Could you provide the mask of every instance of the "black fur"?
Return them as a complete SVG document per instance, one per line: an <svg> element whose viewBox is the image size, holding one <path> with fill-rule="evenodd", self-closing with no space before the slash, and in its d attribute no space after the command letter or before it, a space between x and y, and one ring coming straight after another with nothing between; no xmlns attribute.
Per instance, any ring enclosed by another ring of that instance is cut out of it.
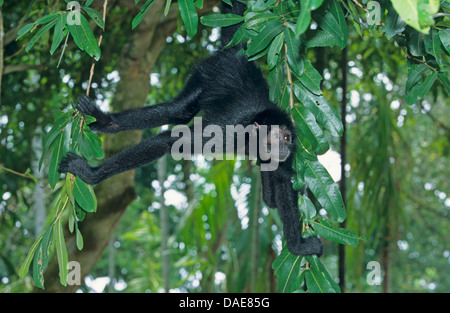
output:
<svg viewBox="0 0 450 313"><path fill-rule="evenodd" d="M90 99L85 96L78 101L78 111L93 116L98 120L90 126L92 130L109 133L137 129L148 129L167 124L187 123L201 111L203 118L203 128L210 124L218 125L223 128L227 125L251 125L256 122L261 125L284 125L295 135L295 129L289 116L269 100L267 84L260 70L244 56L235 54L237 49L229 49L219 52L197 65L182 92L172 102L110 114L105 113L98 109ZM278 170L261 172L263 191L263 199L268 206L278 209L283 226L288 249L295 254L303 255L322 254L322 246L318 238L312 237L305 239L301 237L301 227L298 206L298 194L292 187L291 180L293 176L292 162L295 150L295 142L290 147L292 152L286 161L279 164ZM90 184L96 184L118 173L138 167L153 161L170 152L172 145L179 138L172 138L167 130L134 146L107 160L99 167L91 168L84 159L73 154L68 154L61 162L59 170L62 173L70 172ZM242 14L245 6L233 0L233 13ZM224 43L231 39L230 29L226 29ZM226 12L230 12L230 8L226 5Z"/></svg>

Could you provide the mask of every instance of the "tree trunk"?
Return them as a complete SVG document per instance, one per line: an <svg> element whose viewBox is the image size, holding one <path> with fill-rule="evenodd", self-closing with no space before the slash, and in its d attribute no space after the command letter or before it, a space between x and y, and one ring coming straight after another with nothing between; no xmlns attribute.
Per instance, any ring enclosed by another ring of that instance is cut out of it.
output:
<svg viewBox="0 0 450 313"><path fill-rule="evenodd" d="M42 233L45 222L46 217L45 196L45 192L43 187L44 181L44 176L43 169L39 170L39 160L42 154L43 147L42 146L42 129L38 126L35 131L35 134L32 139L32 145L33 157L31 163L33 174L35 176L39 183L35 185L35 189L33 194L33 198L34 202L32 207L35 214L34 224L35 226L35 238L37 239Z"/></svg>
<svg viewBox="0 0 450 313"><path fill-rule="evenodd" d="M120 111L131 108L143 106L150 90L149 76L156 60L161 50L164 46L166 37L173 33L177 26L176 16L169 17L162 21L163 17L161 13L164 4L160 1L148 12L139 26L130 34L129 39L123 49L121 66L119 70L121 79L118 85L112 106L113 111ZM98 208L96 213L88 214L85 219L79 226L84 239L84 247L82 251L76 250L75 236L66 232L66 243L68 251L68 260L80 262L82 279L89 273L105 250L126 208L135 199L134 183L135 171L128 171L111 178L97 186L95 190L98 201ZM117 153L127 147L138 143L141 139L142 132L134 131L105 136L104 149L106 158ZM45 274L45 292L75 292L79 287L75 285L64 287L59 283L59 271L57 262L54 257ZM129 29L130 25L124 25L123 30ZM109 44L104 44L105 48Z"/></svg>
<svg viewBox="0 0 450 313"><path fill-rule="evenodd" d="M346 98L347 90L347 46L342 51L341 67L342 77L341 85L342 89L341 118L343 125L343 132L340 143L341 167L341 178L339 186L343 201L346 208L348 210L346 206L346 178L345 174L346 154L346 120L347 96ZM346 273L345 262L346 257L345 250L345 245L339 244L338 249L339 262L338 266L339 284L342 293L346 292L345 291L345 271ZM341 224L342 229L346 227L346 219Z"/></svg>
<svg viewBox="0 0 450 313"><path fill-rule="evenodd" d="M164 156L158 160L158 179L160 186L161 193L160 200L160 216L161 238L161 254L163 286L164 292L168 293L170 286L170 261L169 254L170 250L168 246L169 234L169 224L168 209L165 204L165 200L164 196L165 190L164 183L167 177L167 158L168 157Z"/></svg>
<svg viewBox="0 0 450 313"><path fill-rule="evenodd" d="M108 276L110 280L110 281L107 287L107 292L110 293L114 293L114 287L116 283L115 264L115 250L114 246L115 236L112 236L109 242L108 249Z"/></svg>
<svg viewBox="0 0 450 313"><path fill-rule="evenodd" d="M175 7L171 8L167 16L163 14L165 1L157 1L145 16L139 26L130 33L121 55L120 79L114 99L111 105L113 111L120 111L143 106L150 90L149 78L152 69L160 53L166 42L166 38L172 34L177 29L177 11ZM76 261L80 263L81 269L81 281L88 274L101 256L108 245L110 239L127 207L135 198L134 184L135 170L114 176L97 186L95 190L98 201L97 213L89 213L80 225L80 229L84 239L84 247L82 251L76 249L75 234L70 234L66 231L65 235L69 261ZM105 159L115 154L130 146L137 144L141 140L142 132L138 131L120 133L106 136L104 143ZM80 287L76 285L64 287L59 283L59 270L56 258L52 259L45 274L45 292L74 292ZM203 12L211 9L219 1L209 1L204 4ZM120 28L124 32L132 27L129 23ZM135 8L129 14L135 15L139 12L139 8ZM101 47L108 47L108 43L104 43ZM108 31L108 24L105 29Z"/></svg>

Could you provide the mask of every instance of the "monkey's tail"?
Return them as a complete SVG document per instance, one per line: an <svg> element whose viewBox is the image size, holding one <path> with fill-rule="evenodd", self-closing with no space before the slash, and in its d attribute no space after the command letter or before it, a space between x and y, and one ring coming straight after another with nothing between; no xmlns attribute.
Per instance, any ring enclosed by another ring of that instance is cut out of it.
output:
<svg viewBox="0 0 450 313"><path fill-rule="evenodd" d="M247 5L235 0L231 0L232 6L229 5L222 1L222 14L227 14L231 13L243 16L246 9L247 9ZM234 35L237 30L243 23L241 23L225 27L222 27L221 32L221 44L222 48L226 46L232 39ZM244 44L240 44L236 46L238 50L246 46Z"/></svg>

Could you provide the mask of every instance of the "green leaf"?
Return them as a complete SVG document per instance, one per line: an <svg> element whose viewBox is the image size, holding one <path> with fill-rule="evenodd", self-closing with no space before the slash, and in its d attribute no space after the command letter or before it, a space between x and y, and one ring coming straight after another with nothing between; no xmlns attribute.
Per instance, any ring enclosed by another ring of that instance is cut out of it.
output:
<svg viewBox="0 0 450 313"><path fill-rule="evenodd" d="M68 224L69 232L72 233L73 233L75 226L76 219L74 218L77 217L73 214L69 214L68 219Z"/></svg>
<svg viewBox="0 0 450 313"><path fill-rule="evenodd" d="M265 1L263 0L260 0L256 1L249 1L248 4L249 8L253 9L251 10L254 11L265 11L267 10L277 2L277 0L269 0Z"/></svg>
<svg viewBox="0 0 450 313"><path fill-rule="evenodd" d="M52 56L56 50L60 45L62 41L67 34L68 29L65 25L65 19L66 15L60 15L57 20L54 32L53 40L50 52Z"/></svg>
<svg viewBox="0 0 450 313"><path fill-rule="evenodd" d="M197 8L201 9L203 8L204 0L194 0L194 3Z"/></svg>
<svg viewBox="0 0 450 313"><path fill-rule="evenodd" d="M434 20L431 16L439 11L439 0L431 0L426 2L422 0L396 0L392 2L393 7L408 25L425 34L428 34L430 26L434 24Z"/></svg>
<svg viewBox="0 0 450 313"><path fill-rule="evenodd" d="M304 63L302 58L300 58L299 53L300 41L300 37L297 38L294 33L290 28L285 28L284 32L285 34L285 38L287 54L286 54L289 65L292 70L297 77L301 77L304 73Z"/></svg>
<svg viewBox="0 0 450 313"><path fill-rule="evenodd" d="M337 2L333 1L330 5L331 7L329 12L326 12L324 15L316 13L313 15L314 19L323 30L333 36L336 40L342 50L346 45L347 40L348 36L347 26L345 22L345 18L342 19L343 15L342 10ZM334 6L334 10L330 10L332 9ZM335 13L338 16L334 16Z"/></svg>
<svg viewBox="0 0 450 313"><path fill-rule="evenodd" d="M314 32L313 36L307 40L306 40L305 44L306 48L319 47L331 47L335 45L338 45L338 42L334 36L327 32L320 30Z"/></svg>
<svg viewBox="0 0 450 313"><path fill-rule="evenodd" d="M147 1L141 8L140 13L136 15L132 22L132 29L134 30L142 21L144 17L148 11L153 5L156 1L157 0L147 0Z"/></svg>
<svg viewBox="0 0 450 313"><path fill-rule="evenodd" d="M297 23L295 31L296 35L299 36L305 32L308 28L311 22L311 10L308 9L307 4L307 3L311 1L307 0L302 0L301 3L301 10L299 15L298 16ZM303 4L306 3L306 5Z"/></svg>
<svg viewBox="0 0 450 313"><path fill-rule="evenodd" d="M250 57L248 57L248 61L253 61L258 59L264 56L268 53L270 46L269 44L268 46L264 48L264 49Z"/></svg>
<svg viewBox="0 0 450 313"><path fill-rule="evenodd" d="M100 28L104 29L105 25L102 15L96 10L92 8L85 6L81 8L94 20L94 21Z"/></svg>
<svg viewBox="0 0 450 313"><path fill-rule="evenodd" d="M228 48L236 45L244 41L248 40L244 31L244 25L241 25L236 31L232 39L224 48Z"/></svg>
<svg viewBox="0 0 450 313"><path fill-rule="evenodd" d="M437 72L434 72L434 71L429 75L427 76L422 84L415 85L418 86L418 95L419 99L423 98L428 92L435 81L437 77Z"/></svg>
<svg viewBox="0 0 450 313"><path fill-rule="evenodd" d="M313 151L311 143L309 141L303 133L298 127L297 129L298 133L297 137L298 147L296 153L304 159L313 160L317 160L317 156Z"/></svg>
<svg viewBox="0 0 450 313"><path fill-rule="evenodd" d="M449 96L450 94L450 81L448 77L445 73L439 73L438 76L438 78L441 83L446 91Z"/></svg>
<svg viewBox="0 0 450 313"><path fill-rule="evenodd" d="M186 28L187 34L192 38L197 33L198 21L198 17L194 2L191 0L179 0L178 3L180 11L181 16Z"/></svg>
<svg viewBox="0 0 450 313"><path fill-rule="evenodd" d="M405 88L405 92L408 93L412 87L418 83L422 78L422 76L429 68L422 64L415 64L411 62L408 61L408 75Z"/></svg>
<svg viewBox="0 0 450 313"><path fill-rule="evenodd" d="M275 270L275 274L278 278L278 291L284 293L288 292L292 292L299 288L303 281L304 270L301 265L304 258L303 256L295 255L291 254L285 246L279 255L274 261L271 267Z"/></svg>
<svg viewBox="0 0 450 313"><path fill-rule="evenodd" d="M306 284L307 288L310 293L325 293L323 285L325 284L323 275L315 269L310 269L305 271L305 276Z"/></svg>
<svg viewBox="0 0 450 313"><path fill-rule="evenodd" d="M34 256L33 265L33 278L35 283L37 287L44 289L44 271L48 263L49 259L49 250L51 242L52 234L53 230L53 226L50 226L44 234L41 241L38 246L36 252Z"/></svg>
<svg viewBox="0 0 450 313"><path fill-rule="evenodd" d="M88 189L94 204L94 209L95 207L94 211L96 211L97 207L97 199L95 193L95 192L92 186L88 185L87 184L88 188Z"/></svg>
<svg viewBox="0 0 450 313"><path fill-rule="evenodd" d="M83 221L85 217L86 213L79 205L78 203L75 203L75 213L79 221Z"/></svg>
<svg viewBox="0 0 450 313"><path fill-rule="evenodd" d="M339 115L333 107L324 96L319 96L315 95L308 90L301 84L297 82L294 82L294 92L296 96L303 104L306 107L313 113L318 123L333 136L337 137L342 135L343 129L342 122Z"/></svg>
<svg viewBox="0 0 450 313"><path fill-rule="evenodd" d="M59 218L55 225L54 235L54 239L57 256L59 266L59 270L60 282L63 286L67 286L68 268L67 269L68 262L68 256L64 238L64 234L63 229L61 218Z"/></svg>
<svg viewBox="0 0 450 313"><path fill-rule="evenodd" d="M304 106L296 106L292 111L292 115L296 123L296 125L299 129L306 137L311 144L314 152L320 155L325 153L329 148L329 144L324 135L323 131L319 126L313 114Z"/></svg>
<svg viewBox="0 0 450 313"><path fill-rule="evenodd" d="M78 142L78 137L81 132L81 127L83 123L83 119L80 114L77 114L74 118L72 122L71 128L71 132L70 136L72 139L71 147L70 151L75 154L75 150L74 149Z"/></svg>
<svg viewBox="0 0 450 313"><path fill-rule="evenodd" d="M164 16L167 16L169 11L172 0L166 0L166 3L164 11Z"/></svg>
<svg viewBox="0 0 450 313"><path fill-rule="evenodd" d="M94 154L91 146L88 141L84 132L80 132L76 138L77 138L77 140L78 146L82 156L87 160L91 160L93 158L93 154Z"/></svg>
<svg viewBox="0 0 450 313"><path fill-rule="evenodd" d="M26 34L32 30L36 24L34 23L29 23L22 27L18 32L18 38L17 36L16 41L23 37Z"/></svg>
<svg viewBox="0 0 450 313"><path fill-rule="evenodd" d="M42 249L43 251L42 245L42 241L38 246L35 254L33 260L33 279L35 283L35 285L39 288L44 289L44 275L43 277L44 272L44 268L42 265Z"/></svg>
<svg viewBox="0 0 450 313"><path fill-rule="evenodd" d="M60 133L67 125L72 119L73 110L65 113L58 111L57 110L57 114L55 122L53 126L49 132L47 134L44 140L43 151L43 153L39 162L39 170L41 169L43 162L44 159L48 152L50 147L54 141Z"/></svg>
<svg viewBox="0 0 450 313"><path fill-rule="evenodd" d="M386 17L385 27L384 25L383 30L385 32L385 36L389 39L393 37L398 33L399 33L403 32L406 26L406 24L404 21L397 13L392 7L389 7Z"/></svg>
<svg viewBox="0 0 450 313"><path fill-rule="evenodd" d="M333 180L330 175L320 162L316 161L305 160L304 162L306 166L305 173L305 180L309 188L322 206L334 221L340 222L344 221L346 217L346 211L338 185Z"/></svg>
<svg viewBox="0 0 450 313"><path fill-rule="evenodd" d="M307 261L310 263L310 267L314 268L321 272L325 279L328 283L330 287L325 287L331 292L340 293L341 291L339 286L334 280L322 261L318 256L314 255L315 256L306 256ZM331 288L333 291L329 290Z"/></svg>
<svg viewBox="0 0 450 313"><path fill-rule="evenodd" d="M409 38L408 43L408 47L411 54L415 56L425 56L426 52L425 51L425 47L424 43L425 39L425 35L421 33L414 31L412 31Z"/></svg>
<svg viewBox="0 0 450 313"><path fill-rule="evenodd" d="M47 32L56 24L57 20L55 19L49 23L41 28L40 29L31 39L25 48L25 52L29 52L36 42Z"/></svg>
<svg viewBox="0 0 450 313"><path fill-rule="evenodd" d="M101 51L99 46L96 40L89 23L85 17L80 14L80 26L74 23L73 25L67 24L70 33L78 47L83 51L87 53L97 61L99 60L101 55Z"/></svg>
<svg viewBox="0 0 450 313"><path fill-rule="evenodd" d="M77 202L84 211L89 212L95 212L96 210L96 200L88 186L78 177L76 177L74 184L73 190L73 194L76 202Z"/></svg>
<svg viewBox="0 0 450 313"><path fill-rule="evenodd" d="M297 37L298 36L305 32L310 24L311 22L311 11L316 9L320 7L322 5L323 1L324 0L302 0L300 1L301 5L301 10L297 20L296 33Z"/></svg>
<svg viewBox="0 0 450 313"><path fill-rule="evenodd" d="M287 81L283 86L282 92L281 94L281 98L279 101L279 103L280 107L286 110L290 110L290 91L291 87L289 83Z"/></svg>
<svg viewBox="0 0 450 313"><path fill-rule="evenodd" d="M37 249L41 242L44 235L43 233L33 244L28 252L28 253L24 261L21 265L18 271L18 273L19 277L23 279L26 275L30 266L31 262L32 261Z"/></svg>
<svg viewBox="0 0 450 313"><path fill-rule="evenodd" d="M280 54L284 41L284 37L285 37L283 32L281 32L281 33L277 35L271 44L268 53L267 59L268 65L270 70L274 68L278 62L278 61Z"/></svg>
<svg viewBox="0 0 450 313"><path fill-rule="evenodd" d="M213 15L204 16L200 19L201 23L206 26L215 27L225 27L237 24L243 21L245 17L235 14L211 14Z"/></svg>
<svg viewBox="0 0 450 313"><path fill-rule="evenodd" d="M439 35L436 29L433 29L430 33L425 39L425 51L429 54L435 57L436 60L438 64L443 64L443 62L441 54L441 44L440 40Z"/></svg>
<svg viewBox="0 0 450 313"><path fill-rule="evenodd" d="M282 94L281 94L284 81L283 71L280 64L278 64L270 71L269 76L269 99L274 102L281 98Z"/></svg>
<svg viewBox="0 0 450 313"><path fill-rule="evenodd" d="M246 17L245 27L248 29L252 29L259 32L270 20L279 19L279 16L278 16L273 13L269 11L264 12L255 14L254 12L250 12Z"/></svg>
<svg viewBox="0 0 450 313"><path fill-rule="evenodd" d="M84 244L82 235L79 229L78 230L78 226L76 226L76 244L79 251L80 249L80 252L83 248ZM76 223L75 225L77 225Z"/></svg>
<svg viewBox="0 0 450 313"><path fill-rule="evenodd" d="M87 132L85 133L86 139L90 147L92 152L95 159L101 159L104 157L104 153L102 149L102 143L99 136L98 135L91 132Z"/></svg>
<svg viewBox="0 0 450 313"><path fill-rule="evenodd" d="M270 22L264 27L261 31L251 42L248 46L247 51L247 57L255 56L254 55L268 47L268 46L277 35L283 31L284 25L281 20L277 19Z"/></svg>
<svg viewBox="0 0 450 313"><path fill-rule="evenodd" d="M343 35L341 48L345 47L348 37L348 29L346 20L341 5L340 7L340 2L337 0L331 0L330 4L329 5L329 9L331 13L335 19Z"/></svg>
<svg viewBox="0 0 450 313"><path fill-rule="evenodd" d="M296 151L296 153L293 164L294 173L293 182L293 186L294 190L299 190L304 187L304 171L305 167L303 161L301 157L301 153ZM302 149L299 147L297 147L297 150Z"/></svg>
<svg viewBox="0 0 450 313"><path fill-rule="evenodd" d="M58 170L60 162L63 156L67 152L66 150L65 135L63 131L58 134L58 135L55 141L52 145L52 157L49 166L49 171L48 175L49 183L52 189L55 188L56 184L60 178L60 174Z"/></svg>
<svg viewBox="0 0 450 313"><path fill-rule="evenodd" d="M307 224L311 224L313 218L316 216L317 212L316 208L311 200L305 195L299 197L299 207L300 211L303 215L304 220Z"/></svg>
<svg viewBox="0 0 450 313"><path fill-rule="evenodd" d="M320 85L323 78L322 77L316 69L312 66L310 61L308 59L304 64L304 68L303 75L299 77L300 82L311 92L316 95L321 95L322 93L321 88L320 90Z"/></svg>
<svg viewBox="0 0 450 313"><path fill-rule="evenodd" d="M43 16L39 18L35 21L35 24L46 24L50 22L55 20L60 14L59 12L53 12L53 13Z"/></svg>
<svg viewBox="0 0 450 313"><path fill-rule="evenodd" d="M438 31L439 36L442 43L447 52L450 54L450 29L446 28L448 29L442 29Z"/></svg>
<svg viewBox="0 0 450 313"><path fill-rule="evenodd" d="M410 105L414 104L417 100L423 98L428 92L438 76L436 72L432 71L431 74L427 75L425 79L422 83L416 83L409 91L405 96L406 104ZM421 76L420 79L422 78Z"/></svg>
<svg viewBox="0 0 450 313"><path fill-rule="evenodd" d="M323 237L332 241L346 245L354 246L358 245L360 238L356 232L351 230L340 228L335 228L332 222L327 220L323 219L319 222L311 221L311 225L313 226L315 233Z"/></svg>

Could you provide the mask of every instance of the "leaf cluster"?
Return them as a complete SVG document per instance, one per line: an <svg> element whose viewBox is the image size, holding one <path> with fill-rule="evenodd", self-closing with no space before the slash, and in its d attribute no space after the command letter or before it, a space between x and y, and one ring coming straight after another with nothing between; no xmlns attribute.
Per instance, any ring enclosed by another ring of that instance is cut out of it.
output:
<svg viewBox="0 0 450 313"><path fill-rule="evenodd" d="M324 167L317 161L317 156L325 153L331 147L325 135L326 131L333 136L340 136L344 128L337 112L323 95L321 88L322 76L306 58L306 47L336 45L342 49L346 46L348 31L342 8L337 1L327 1L323 13L314 15L324 37L308 39L302 35L306 30L304 18L309 17L308 27L311 21L311 15L321 6L323 1L302 1L300 11L298 4L292 1L247 1L248 8L243 17L231 14L218 14L202 17L201 22L207 26L220 27L243 23L236 32L229 46L246 43L247 47L245 53L250 61L266 57L269 71L270 98L291 114L296 126L298 146L294 164L294 189L300 189L307 186L317 200L321 208L325 209L329 217L336 222L343 222L346 217L345 207L338 187ZM289 292L296 291L305 280L309 292L335 292L339 289L327 272L322 262L311 264L305 257L291 255L285 247L282 252L272 265L279 280L279 291ZM330 240L345 244L356 245L360 239L355 232L335 227L334 223L318 215L319 211L308 197L300 197L299 203L304 229L303 236L319 235ZM332 284L335 288L324 288L325 283ZM329 279L319 279L325 277Z"/></svg>
<svg viewBox="0 0 450 313"><path fill-rule="evenodd" d="M89 7L93 1L87 1L85 5L81 7L73 6L71 1L65 0L67 4L66 10L51 13L41 17L32 23L28 23L19 30L17 40L28 34L32 35L24 50L28 53L40 38L54 27L53 38L50 53L52 56L66 37L64 47L70 34L77 46L83 51L87 53L97 61L100 59L101 51L89 23L84 14L90 17L99 27L103 29L105 25L102 17L100 13L94 9Z"/></svg>
<svg viewBox="0 0 450 313"><path fill-rule="evenodd" d="M249 60L265 60L269 74L269 98L289 113L296 125L298 148L295 156L293 185L296 190L308 187L315 199L300 197L299 204L305 236L318 235L338 243L355 246L361 238L353 231L336 227L337 223L344 221L347 215L342 197L336 184L327 171L318 161L317 156L325 153L331 147L327 135L335 137L342 135L343 125L337 112L322 92L323 76L306 57L309 49L319 47L335 47L343 50L347 44L349 31L346 20L352 22L357 33L362 37L364 32L376 36L383 34L389 39L393 38L408 59L408 77L405 84L405 99L408 104L412 104L425 96L437 80L450 94L450 82L447 78L450 37L448 16L450 7L448 2L416 0L380 1L378 7L370 6L364 7L356 1L320 0L251 0L246 2L248 9L243 16L231 14L214 14L202 17L200 21L204 26L223 27L240 24L229 46L247 46L244 52ZM67 151L75 152L90 160L103 158L100 139L89 131L89 120L72 110L65 113L58 113L52 128L46 136L40 165L49 157L49 181L51 188L61 188L53 205L53 217L47 229L32 247L20 271L20 276L24 276L33 260L33 277L38 286L43 287L43 274L51 252L56 250L60 267L61 284L67 284L67 253L64 243L62 222L67 218L70 232L76 231L78 248L82 249L83 244L77 223L84 218L85 213L95 211L96 201L92 188L70 175L59 185L60 175L57 170L60 160ZM100 58L101 53L85 14L100 28L104 28L104 22L100 14L90 7L92 0L88 0L82 8L69 7L64 11L50 13L22 27L18 33L18 39L31 34L25 50L29 51L43 35L54 28L51 55L71 35L76 45L96 60ZM292 256L285 247L272 265L279 280L279 290L285 292L297 291L304 283L309 292L338 292L338 288L325 266L318 257ZM191 37L197 33L199 20L196 8L203 8L203 0L178 0L177 5L187 33ZM132 22L132 29L136 28L156 1L146 0ZM168 14L172 1L166 0L164 15ZM362 16L361 9L367 13L367 21ZM317 214L323 208L327 214Z"/></svg>
<svg viewBox="0 0 450 313"><path fill-rule="evenodd" d="M83 220L87 212L96 212L97 202L93 188L85 183L79 178L69 174L61 182L58 168L62 157L69 151L80 154L88 160L104 158L100 138L95 134L91 132L87 124L93 122L94 118L81 116L77 110L73 109L66 112L56 112L54 125L47 134L44 140L43 153L39 163L40 168L46 159L51 159L48 165L49 173L49 185L56 190L55 200L51 206L53 216L46 230L31 247L25 260L19 270L19 276L24 278L32 261L32 269L34 282L39 288L44 288L44 273L51 255L56 250L59 267L60 283L67 286L68 268L68 256L64 238L64 226L66 222L71 233L76 232L76 245L80 251L83 247L83 238L78 226L79 222Z"/></svg>

